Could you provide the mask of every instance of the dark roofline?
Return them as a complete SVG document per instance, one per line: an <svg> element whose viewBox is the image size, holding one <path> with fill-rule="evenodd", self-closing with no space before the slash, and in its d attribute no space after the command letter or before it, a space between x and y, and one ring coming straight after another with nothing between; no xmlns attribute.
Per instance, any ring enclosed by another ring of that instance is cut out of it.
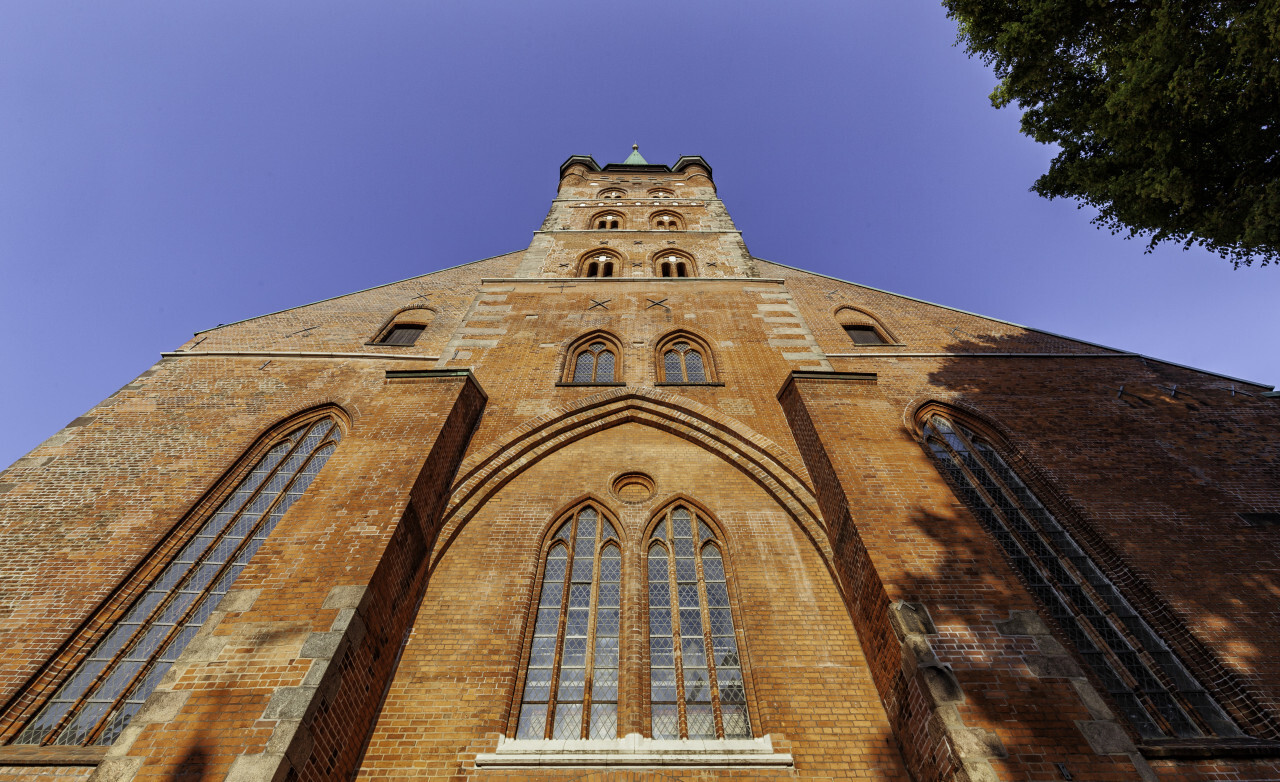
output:
<svg viewBox="0 0 1280 782"><path fill-rule="evenodd" d="M677 173L693 164L703 167L707 172L708 178L712 178L712 169L702 156L681 156L673 166L657 164L637 165L633 164L613 163L608 164L602 168L591 155L572 155L561 165L559 170L560 178L563 179L569 168L576 164L585 165L591 172L610 171L632 172L641 173L652 172Z"/></svg>

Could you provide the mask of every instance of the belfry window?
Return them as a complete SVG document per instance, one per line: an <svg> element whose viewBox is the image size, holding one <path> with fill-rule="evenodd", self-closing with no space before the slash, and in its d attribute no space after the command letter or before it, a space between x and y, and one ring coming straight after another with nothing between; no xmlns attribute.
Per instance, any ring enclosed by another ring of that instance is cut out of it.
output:
<svg viewBox="0 0 1280 782"><path fill-rule="evenodd" d="M1238 727L1074 539L987 440L961 424L934 413L923 427L924 442L953 487L1002 549L1042 606L1053 618L1133 729L1144 739L1242 736Z"/></svg>
<svg viewBox="0 0 1280 782"><path fill-rule="evenodd" d="M751 738L751 731L738 646L728 596L723 556L711 528L686 507L676 506L653 528L648 553L649 643L649 672L651 704L651 734L654 739L680 739Z"/></svg>
<svg viewBox="0 0 1280 782"><path fill-rule="evenodd" d="M546 557L517 730L517 739L608 739L616 737L621 599L621 556L616 528L589 504L564 521L554 535Z"/></svg>
<svg viewBox="0 0 1280 782"><path fill-rule="evenodd" d="M616 356L603 341L594 341L579 351L574 360L573 366L572 383L613 383L616 360Z"/></svg>
<svg viewBox="0 0 1280 782"><path fill-rule="evenodd" d="M672 383L705 383L708 379L702 354L688 342L682 340L674 343L663 352L663 365L665 382Z"/></svg>
<svg viewBox="0 0 1280 782"><path fill-rule="evenodd" d="M148 588L79 665L13 743L67 746L108 745L115 741L232 586L237 577L295 501L300 498L333 453L342 436L342 429L331 415L297 427L270 446Z"/></svg>
<svg viewBox="0 0 1280 782"><path fill-rule="evenodd" d="M600 230L609 229L611 230L618 229L620 224L619 217L616 215L603 215L597 219L596 229Z"/></svg>
<svg viewBox="0 0 1280 782"><path fill-rule="evenodd" d="M610 278L614 276L615 272L615 257L607 254L602 254L586 260L582 268L584 277L605 277Z"/></svg>

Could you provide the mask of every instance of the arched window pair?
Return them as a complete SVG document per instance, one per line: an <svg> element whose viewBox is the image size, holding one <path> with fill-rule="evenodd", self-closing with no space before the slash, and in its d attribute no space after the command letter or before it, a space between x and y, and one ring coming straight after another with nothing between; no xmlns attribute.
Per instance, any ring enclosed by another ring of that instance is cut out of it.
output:
<svg viewBox="0 0 1280 782"><path fill-rule="evenodd" d="M615 276L615 266L616 260L614 256L606 254L601 254L587 260L583 265L583 277L601 277L610 278Z"/></svg>
<svg viewBox="0 0 1280 782"><path fill-rule="evenodd" d="M621 199L626 196L626 192L619 189L609 189L600 192L598 196L603 199Z"/></svg>
<svg viewBox="0 0 1280 782"><path fill-rule="evenodd" d="M607 214L597 218L596 227L597 230L610 229L618 229L620 224L620 219L618 215Z"/></svg>
<svg viewBox="0 0 1280 782"><path fill-rule="evenodd" d="M668 213L660 213L652 218L654 228L658 230L680 230L681 228L679 219L675 215Z"/></svg>
<svg viewBox="0 0 1280 782"><path fill-rule="evenodd" d="M1113 584L1073 536L1000 455L993 442L949 416L931 412L922 426L923 440L940 469L962 499L996 541L1044 609L1050 614L1113 702L1138 735L1146 739L1242 736L1241 730Z"/></svg>
<svg viewBox="0 0 1280 782"><path fill-rule="evenodd" d="M577 339L569 348L561 382L579 384L596 384L613 383L620 374L621 345L613 335L603 331L596 331ZM714 370L707 347L701 339L686 331L679 331L668 335L658 343L657 355L660 359L661 367L659 374L660 382L667 384L702 384L715 382Z"/></svg>
<svg viewBox="0 0 1280 782"><path fill-rule="evenodd" d="M678 277L682 278L691 276L690 272L692 267L691 263L681 256L665 256L658 259L657 264L660 277Z"/></svg>
<svg viewBox="0 0 1280 782"><path fill-rule="evenodd" d="M334 416L322 414L265 443L266 451L250 465L233 473L223 500L188 536L188 540L143 593L78 665L12 743L59 746L108 745L115 741L226 594L251 558L320 472L342 438L343 430Z"/></svg>
<svg viewBox="0 0 1280 782"><path fill-rule="evenodd" d="M624 677L637 674L648 679L648 731L654 739L750 738L752 733L740 655L729 598L722 545L706 521L684 505L675 505L659 518L647 541L644 573L647 608L627 613L623 604L622 544L615 528L600 509L588 503L558 526L546 551L516 731L516 739L608 739L617 738L619 687ZM623 629L632 615L647 628L647 662L639 672L621 669Z"/></svg>

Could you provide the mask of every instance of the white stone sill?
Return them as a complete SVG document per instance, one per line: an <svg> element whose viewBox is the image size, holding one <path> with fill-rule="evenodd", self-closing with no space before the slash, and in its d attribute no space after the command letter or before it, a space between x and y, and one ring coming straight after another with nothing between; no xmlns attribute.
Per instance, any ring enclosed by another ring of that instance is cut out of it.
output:
<svg viewBox="0 0 1280 782"><path fill-rule="evenodd" d="M480 753L476 758L477 767L498 768L535 767L792 767L794 762L790 753L774 753L770 738L715 740L654 740L630 733L626 738L609 740L515 740L500 736L498 746L493 753Z"/></svg>

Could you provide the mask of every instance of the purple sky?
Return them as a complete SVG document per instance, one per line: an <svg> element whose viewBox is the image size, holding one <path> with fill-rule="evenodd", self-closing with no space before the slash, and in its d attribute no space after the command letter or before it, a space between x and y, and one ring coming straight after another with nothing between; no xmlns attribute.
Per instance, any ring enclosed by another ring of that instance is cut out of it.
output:
<svg viewBox="0 0 1280 782"><path fill-rule="evenodd" d="M1018 113L990 108L991 73L953 46L955 29L935 0L920 2L445 3L82 2L9 0L0 34L0 397L10 419L0 435L0 465L6 465L144 370L197 330L522 248L547 212L559 165L569 154L592 154L602 163L621 161L635 141L650 162L673 163L679 154L704 155L753 255L927 300L1263 383L1280 383L1280 353L1268 337L1280 324L1280 268L1241 269L1203 252L1168 248L1144 256L1144 244L1097 231L1071 202L1045 202L1027 191L1052 154L1017 133Z"/></svg>

